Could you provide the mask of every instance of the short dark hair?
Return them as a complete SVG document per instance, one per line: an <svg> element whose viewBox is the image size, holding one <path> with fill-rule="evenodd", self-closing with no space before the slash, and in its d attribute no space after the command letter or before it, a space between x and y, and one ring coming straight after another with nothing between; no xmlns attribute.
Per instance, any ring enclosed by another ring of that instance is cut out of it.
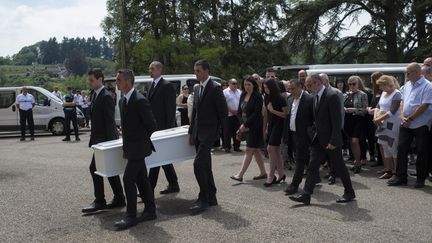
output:
<svg viewBox="0 0 432 243"><path fill-rule="evenodd" d="M290 83L298 87L303 87L303 82L299 81L301 80L296 79L292 79L291 78Z"/></svg>
<svg viewBox="0 0 432 243"><path fill-rule="evenodd" d="M69 86L65 89L68 90L72 90L72 87Z"/></svg>
<svg viewBox="0 0 432 243"><path fill-rule="evenodd" d="M102 79L103 82L104 80L104 75L101 69L92 69L88 71L88 74L89 76L92 75L97 79L103 78Z"/></svg>
<svg viewBox="0 0 432 243"><path fill-rule="evenodd" d="M201 66L204 70L209 70L210 72L210 65L208 61L204 59L203 59L196 61L194 65L197 66L197 65Z"/></svg>
<svg viewBox="0 0 432 243"><path fill-rule="evenodd" d="M117 71L119 72L117 73L124 75L122 76L126 79L124 80L130 80L133 86L135 81L135 76L133 71L129 69L121 69Z"/></svg>

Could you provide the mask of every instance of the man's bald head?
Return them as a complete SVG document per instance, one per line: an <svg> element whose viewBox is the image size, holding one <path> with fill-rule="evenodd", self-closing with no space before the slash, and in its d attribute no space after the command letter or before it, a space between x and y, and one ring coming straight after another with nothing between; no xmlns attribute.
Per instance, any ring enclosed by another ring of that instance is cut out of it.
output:
<svg viewBox="0 0 432 243"><path fill-rule="evenodd" d="M321 78L323 82L324 86L329 87L330 85L330 80L327 74L325 73L320 73L319 75Z"/></svg>
<svg viewBox="0 0 432 243"><path fill-rule="evenodd" d="M421 67L418 63L414 62L409 64L408 63L406 70L406 75L408 80L414 82L420 79L421 77Z"/></svg>
<svg viewBox="0 0 432 243"><path fill-rule="evenodd" d="M423 65L421 69L421 73L424 77L430 81L432 81L432 66Z"/></svg>
<svg viewBox="0 0 432 243"><path fill-rule="evenodd" d="M431 67L432 67L432 57L429 57L425 59L423 63L423 64L428 66Z"/></svg>

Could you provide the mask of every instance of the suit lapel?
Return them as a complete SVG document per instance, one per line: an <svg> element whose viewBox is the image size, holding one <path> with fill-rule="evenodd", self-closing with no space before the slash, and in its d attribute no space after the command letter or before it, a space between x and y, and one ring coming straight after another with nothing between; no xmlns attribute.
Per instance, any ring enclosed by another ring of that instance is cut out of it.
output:
<svg viewBox="0 0 432 243"><path fill-rule="evenodd" d="M161 85L162 87L162 83L165 81L163 80L165 79L161 78L156 86L149 95L149 100L153 98L151 97L153 97L155 93L157 93L160 88Z"/></svg>
<svg viewBox="0 0 432 243"><path fill-rule="evenodd" d="M292 97L292 94L288 99L287 105L288 117L291 115L291 111L294 100L294 97Z"/></svg>
<svg viewBox="0 0 432 243"><path fill-rule="evenodd" d="M325 88L317 105L318 106L316 110L316 113L318 113L323 103L326 98L327 90L327 88Z"/></svg>
<svg viewBox="0 0 432 243"><path fill-rule="evenodd" d="M205 97L209 91L209 90L213 84L211 79L209 79L209 80L205 87L201 97L199 97L199 100L200 104L201 104Z"/></svg>

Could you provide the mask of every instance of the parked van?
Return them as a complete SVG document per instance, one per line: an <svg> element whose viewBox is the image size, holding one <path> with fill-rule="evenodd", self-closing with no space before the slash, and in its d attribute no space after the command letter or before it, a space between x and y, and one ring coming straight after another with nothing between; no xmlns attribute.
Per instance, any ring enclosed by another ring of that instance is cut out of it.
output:
<svg viewBox="0 0 432 243"><path fill-rule="evenodd" d="M46 130L51 132L55 135L62 135L65 131L65 118L62 104L64 103L61 100L46 89L40 87L26 86L28 88L28 92L34 96L36 104L33 109L33 114L35 129L42 130ZM0 131L20 131L19 111L16 105L16 97L21 93L22 87L0 87ZM85 121L82 111L77 108L78 125L83 126Z"/></svg>
<svg viewBox="0 0 432 243"><path fill-rule="evenodd" d="M365 82L366 86L371 87L370 81L370 77L372 73L377 72L381 72L387 75L394 76L399 82L402 86L405 82L405 73L406 67L409 63L377 63L375 64L333 64L311 65L300 65L278 66L270 67L274 70L288 70L297 71L301 69L306 70L307 74L318 73L325 73L329 76L330 80L334 83L338 80L343 80L346 82L351 75L356 75L361 77Z"/></svg>
<svg viewBox="0 0 432 243"><path fill-rule="evenodd" d="M177 95L179 95L181 91L181 87L186 84L189 86L189 90L192 90L193 86L198 82L194 74L178 74L174 75L162 75L163 78L173 84L176 90ZM118 90L115 82L117 78L113 77L111 78L105 78L105 87L109 90L114 94L116 100L115 117L117 125L120 125L120 113L118 105L120 100L123 96L120 90ZM150 88L153 80L150 76L135 76L135 89L146 96L146 95ZM217 81L215 82L221 83L221 79L217 77L211 76L212 80ZM177 119L179 125L179 120L179 114L177 114Z"/></svg>

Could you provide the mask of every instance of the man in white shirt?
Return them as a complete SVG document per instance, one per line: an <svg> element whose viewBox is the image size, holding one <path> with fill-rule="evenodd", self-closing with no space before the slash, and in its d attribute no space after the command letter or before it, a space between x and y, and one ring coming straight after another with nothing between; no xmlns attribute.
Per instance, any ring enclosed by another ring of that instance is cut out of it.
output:
<svg viewBox="0 0 432 243"><path fill-rule="evenodd" d="M223 91L227 103L228 109L228 117L225 121L223 129L223 148L225 152L229 153L231 149L231 138L233 141L233 147L235 152L241 152L240 147L240 141L237 140L236 137L237 130L239 129L240 125L237 115L238 108L241 94L241 92L238 88L238 83L236 79L232 79L228 81L230 86Z"/></svg>
<svg viewBox="0 0 432 243"><path fill-rule="evenodd" d="M62 99L62 94L57 87L55 87L53 92L51 93L53 94L59 98L60 99Z"/></svg>
<svg viewBox="0 0 432 243"><path fill-rule="evenodd" d="M33 114L32 110L35 105L35 101L34 97L30 94L28 93L28 89L25 87L22 88L22 93L17 96L16 100L16 104L19 109L20 117L21 138L20 141L25 141L26 121L27 121L31 136L31 140L34 140L34 125Z"/></svg>

